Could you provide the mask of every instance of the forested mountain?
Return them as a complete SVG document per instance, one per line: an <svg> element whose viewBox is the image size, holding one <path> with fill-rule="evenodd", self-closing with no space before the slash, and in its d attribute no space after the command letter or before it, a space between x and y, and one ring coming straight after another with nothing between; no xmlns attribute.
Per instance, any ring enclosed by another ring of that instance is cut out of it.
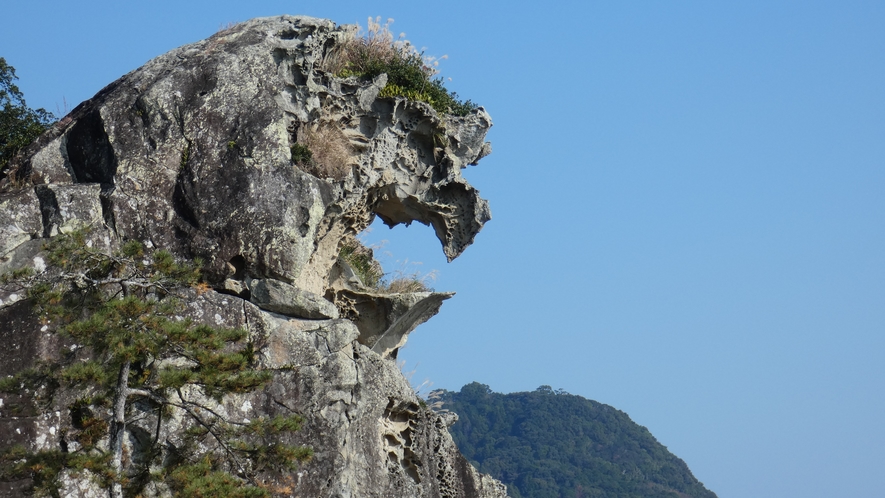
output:
<svg viewBox="0 0 885 498"><path fill-rule="evenodd" d="M501 394L492 392L488 386L473 382L457 392L440 390L431 393L430 402L442 402L442 409L456 412L460 419L449 429L461 451L479 470L503 481L513 498L587 498L596 497L715 498L716 494L708 490L693 476L686 464L657 441L646 428L635 423L625 413L610 406L543 386L532 392Z"/></svg>

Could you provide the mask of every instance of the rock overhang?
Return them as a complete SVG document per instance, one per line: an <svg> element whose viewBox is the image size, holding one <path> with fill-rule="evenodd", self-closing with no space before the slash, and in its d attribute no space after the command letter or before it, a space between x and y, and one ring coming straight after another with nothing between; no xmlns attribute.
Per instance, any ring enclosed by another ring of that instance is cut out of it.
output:
<svg viewBox="0 0 885 498"><path fill-rule="evenodd" d="M156 58L111 84L78 107L36 142L19 162L16 175L32 184L100 184L103 219L118 238L142 240L184 256L203 258L214 281L225 280L233 258L243 259L249 276L275 278L320 293L343 237L363 230L377 214L389 226L417 221L433 227L449 262L462 253L490 218L489 205L461 175L461 169L476 163L491 150L484 138L493 121L482 107L463 117L439 114L426 104L399 98L377 98L386 81L383 75L372 82L337 78L323 69L324 61L354 29L321 19L303 16L279 16L249 20ZM345 177L338 179L323 178L300 169L292 163L290 147L297 139L298 129L321 124L340 128L351 152Z"/></svg>
<svg viewBox="0 0 885 498"><path fill-rule="evenodd" d="M419 292L381 296L360 289L331 288L330 270L339 263L341 241L355 236L377 215L390 225L418 221L433 226L449 261L462 253L490 217L488 205L459 173L491 151L484 138L492 122L482 107L465 117L441 116L428 105L399 98L377 98L386 80L383 75L370 82L336 78L321 69L324 56L352 30L324 20L297 15L252 20L157 58L111 84L58 123L21 156L14 175L0 178L0 210L9 215L0 228L0 273L25 265L37 266L44 239L91 226L90 242L110 254L127 238L144 242L148 249L165 247L183 259L203 258L218 291L187 289L183 317L214 326L247 328L255 343L260 366L274 371L274 380L262 391L226 400L224 408L236 413L252 410L260 417L301 412L307 421L297 440L320 449L295 482L296 494L307 496L404 496L501 498L507 494L502 485L472 468L453 444L441 416L423 406L391 358L414 327L436 313L450 293ZM317 125L338 127L351 148L346 176L331 179L293 164L290 148L302 128ZM23 300L0 294L0 330L29 350L20 363L0 361L6 375L51 358L54 337ZM59 446L63 430L71 430L65 410L49 409L53 430L3 411L0 427L18 429L16 442L37 441L37 447ZM348 298L359 318L336 318L339 312L322 299L332 293L334 303ZM149 433L156 425L136 419L128 430ZM174 429L163 437L177 438Z"/></svg>

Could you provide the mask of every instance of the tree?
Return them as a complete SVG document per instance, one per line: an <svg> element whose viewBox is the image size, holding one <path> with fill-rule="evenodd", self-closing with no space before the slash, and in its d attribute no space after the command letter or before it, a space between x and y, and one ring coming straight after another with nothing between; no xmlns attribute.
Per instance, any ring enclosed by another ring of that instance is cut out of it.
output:
<svg viewBox="0 0 885 498"><path fill-rule="evenodd" d="M4 58L0 57L0 176L5 171L11 159L47 129L55 120L55 115L43 109L31 109L26 105L23 94L14 83L17 78L14 67L8 64Z"/></svg>
<svg viewBox="0 0 885 498"><path fill-rule="evenodd" d="M256 370L254 348L243 329L214 328L174 317L182 308L178 294L199 283L199 265L179 263L168 252L160 250L147 254L142 244L130 240L117 254L107 254L87 246L84 232L56 238L45 246L49 267L39 274L27 269L5 276L0 284L24 289L45 322L60 324L58 333L84 347L67 353L57 362L40 366L0 381L0 391L13 391L44 386L42 396L47 402L64 389L76 393L66 407L71 414L72 428L66 449L30 452L18 447L5 454L0 462L13 474L32 476L37 494L58 496L59 476L63 470L89 471L114 498L137 495L149 482L163 482L181 496L207 496L256 497L270 495L254 478L261 471L287 469L311 457L311 449L279 443L280 435L299 430L303 420L297 414L236 422L217 408L227 394L252 392L271 380L271 371ZM127 425L135 414L136 404L156 417L156 433L140 461L123 457ZM176 445L159 441L162 426L173 419L184 420L186 427Z"/></svg>
<svg viewBox="0 0 885 498"><path fill-rule="evenodd" d="M486 384L472 383L463 387L460 392L436 391L433 400L459 415L459 420L450 429L453 438L465 457L479 469L505 482L512 497L555 497L574 498L590 496L661 498L685 497L712 498L716 496L696 480L685 463L670 453L643 427L633 422L626 414L608 406L543 385L531 392L505 394L493 393Z"/></svg>

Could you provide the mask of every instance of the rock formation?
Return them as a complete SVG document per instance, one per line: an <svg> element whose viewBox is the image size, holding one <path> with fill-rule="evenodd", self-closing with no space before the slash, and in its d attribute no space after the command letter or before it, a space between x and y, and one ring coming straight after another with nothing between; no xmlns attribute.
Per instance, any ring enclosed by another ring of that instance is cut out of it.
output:
<svg viewBox="0 0 885 498"><path fill-rule="evenodd" d="M324 69L324 62L353 30L314 18L285 16L251 20L159 57L107 86L39 138L0 178L0 274L24 266L44 270L43 244L46 239L87 227L89 243L112 250L129 240L168 250L180 259L202 259L211 290L191 293L185 316L215 326L244 327L257 346L260 366L275 371L273 382L258 392L228 396L217 410L245 418L287 411L303 414L307 424L297 435L298 442L314 448L314 458L280 483L281 495L320 497L506 497L504 485L478 472L460 455L446 429L446 421L423 405L395 364L396 352L416 326L430 318L452 294L427 292L383 295L341 275L353 272L339 258L339 249L379 216L388 226L415 221L432 225L449 261L461 254L490 217L488 205L460 174L491 151L484 139L492 120L481 107L464 117L441 115L426 104L401 98L378 98L387 76L382 74L370 82L337 78ZM40 323L21 292L0 292L0 335L6 346L0 354L0 376L7 376L57 356L58 340L49 324ZM41 409L23 397L0 400L0 449L21 443L32 449L59 448L71 423L69 413ZM304 133L314 133L324 147L340 151L335 167L307 168L293 162L293 147ZM92 481L66 476L68 496L100 495ZM130 425L129 452L137 453L139 432L149 431L150 417ZM0 496L20 496L28 482L0 482Z"/></svg>

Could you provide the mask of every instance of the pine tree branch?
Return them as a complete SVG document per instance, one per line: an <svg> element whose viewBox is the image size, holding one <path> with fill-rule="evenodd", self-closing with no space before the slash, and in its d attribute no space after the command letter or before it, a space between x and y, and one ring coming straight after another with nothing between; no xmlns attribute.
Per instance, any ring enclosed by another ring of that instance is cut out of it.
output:
<svg viewBox="0 0 885 498"><path fill-rule="evenodd" d="M254 486L258 486L258 483L250 476L233 451L220 436L214 431L213 427L203 421L201 417L197 414L187 405L189 402L185 400L180 390L181 389L176 389L177 394L182 403L181 405L174 405L184 410L195 420L201 425L215 438L218 443L227 453L239 469L241 474Z"/></svg>

